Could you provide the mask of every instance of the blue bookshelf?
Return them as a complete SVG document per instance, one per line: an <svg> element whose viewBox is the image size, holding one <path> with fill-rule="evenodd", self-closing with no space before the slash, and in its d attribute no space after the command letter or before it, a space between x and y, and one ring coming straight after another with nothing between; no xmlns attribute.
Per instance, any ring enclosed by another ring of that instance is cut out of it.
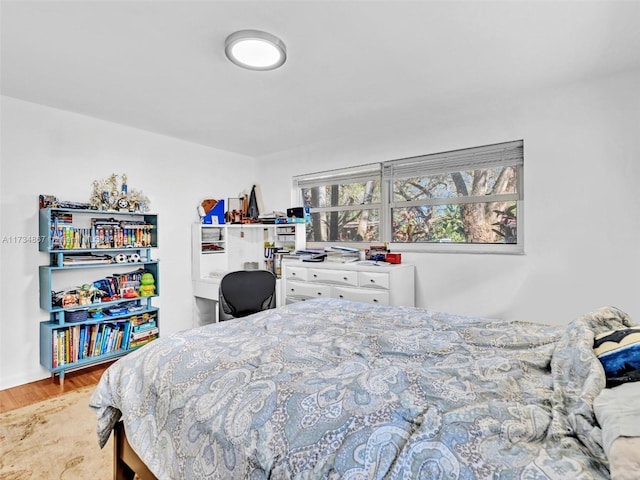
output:
<svg viewBox="0 0 640 480"><path fill-rule="evenodd" d="M40 323L40 363L50 371L52 378L58 375L62 385L66 372L115 359L159 337L159 309L152 304L160 294L160 266L158 260L152 259L152 250L158 247L158 215L123 211L108 211L59 208L42 208L39 212L39 250L48 254L48 264L39 266L40 308L48 313L49 319ZM141 296L140 285L152 277L154 289ZM134 327L147 333L136 332L135 347L130 345ZM95 346L98 335L101 343Z"/></svg>

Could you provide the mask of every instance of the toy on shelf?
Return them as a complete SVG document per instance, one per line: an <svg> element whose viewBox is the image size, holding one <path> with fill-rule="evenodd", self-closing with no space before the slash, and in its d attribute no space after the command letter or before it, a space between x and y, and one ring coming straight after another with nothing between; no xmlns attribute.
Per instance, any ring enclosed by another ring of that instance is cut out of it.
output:
<svg viewBox="0 0 640 480"><path fill-rule="evenodd" d="M60 200L55 196L46 194L39 194L39 209L50 208L55 208L78 209L91 209L92 207L91 203L85 202L66 201Z"/></svg>
<svg viewBox="0 0 640 480"><path fill-rule="evenodd" d="M94 296L97 289L91 284L84 284L78 289L78 293L77 291L79 305L88 305L93 303Z"/></svg>
<svg viewBox="0 0 640 480"><path fill-rule="evenodd" d="M144 273L141 278L139 292L140 296L153 296L155 293L155 279L151 273Z"/></svg>
<svg viewBox="0 0 640 480"><path fill-rule="evenodd" d="M131 299L140 296L136 289L136 282L133 281L129 282L124 282L120 290L120 294L122 298L129 298Z"/></svg>

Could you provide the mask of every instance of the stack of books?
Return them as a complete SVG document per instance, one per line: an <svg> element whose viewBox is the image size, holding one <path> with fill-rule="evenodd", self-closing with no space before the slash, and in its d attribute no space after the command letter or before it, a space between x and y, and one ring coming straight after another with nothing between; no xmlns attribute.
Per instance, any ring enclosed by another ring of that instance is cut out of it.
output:
<svg viewBox="0 0 640 480"><path fill-rule="evenodd" d="M158 338L159 330L156 320L156 312L151 313L143 313L145 314L130 317L131 331L129 342L129 348L137 348Z"/></svg>
<svg viewBox="0 0 640 480"><path fill-rule="evenodd" d="M360 259L360 250L356 248L340 246L332 246L324 248L327 255L326 261L329 261L341 263L347 263L356 261Z"/></svg>
<svg viewBox="0 0 640 480"><path fill-rule="evenodd" d="M270 224L275 224L277 219L281 219L285 218L286 220L286 215L284 212L274 211L273 212L263 213L264 214L259 214L258 219L259 219L261 223Z"/></svg>
<svg viewBox="0 0 640 480"><path fill-rule="evenodd" d="M64 256L63 265L66 266L78 265L101 264L108 264L113 262L112 256L108 255L82 254L73 254Z"/></svg>

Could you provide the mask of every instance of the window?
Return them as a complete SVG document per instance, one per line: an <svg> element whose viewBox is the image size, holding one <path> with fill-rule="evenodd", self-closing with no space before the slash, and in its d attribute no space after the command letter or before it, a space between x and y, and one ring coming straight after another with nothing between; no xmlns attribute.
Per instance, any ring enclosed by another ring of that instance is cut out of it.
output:
<svg viewBox="0 0 640 480"><path fill-rule="evenodd" d="M294 178L294 188L302 201L302 205L309 207L312 221L307 230L307 242L376 242L380 240L381 178L381 164L374 164L354 168L337 170Z"/></svg>
<svg viewBox="0 0 640 480"><path fill-rule="evenodd" d="M397 251L413 249L435 251L522 252L523 168L523 140L395 160L373 165L295 177L294 188L305 206L310 207L312 221L307 236L308 242L390 242Z"/></svg>

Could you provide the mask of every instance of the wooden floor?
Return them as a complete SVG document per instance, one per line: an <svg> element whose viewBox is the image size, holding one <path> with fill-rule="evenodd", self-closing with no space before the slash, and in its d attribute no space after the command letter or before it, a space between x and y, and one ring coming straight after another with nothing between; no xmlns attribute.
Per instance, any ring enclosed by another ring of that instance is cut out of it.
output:
<svg viewBox="0 0 640 480"><path fill-rule="evenodd" d="M96 385L104 371L113 362L109 362L71 372L66 373L62 387L57 375L54 380L49 378L3 390L0 390L0 413L18 408L54 397L62 394L85 386Z"/></svg>

